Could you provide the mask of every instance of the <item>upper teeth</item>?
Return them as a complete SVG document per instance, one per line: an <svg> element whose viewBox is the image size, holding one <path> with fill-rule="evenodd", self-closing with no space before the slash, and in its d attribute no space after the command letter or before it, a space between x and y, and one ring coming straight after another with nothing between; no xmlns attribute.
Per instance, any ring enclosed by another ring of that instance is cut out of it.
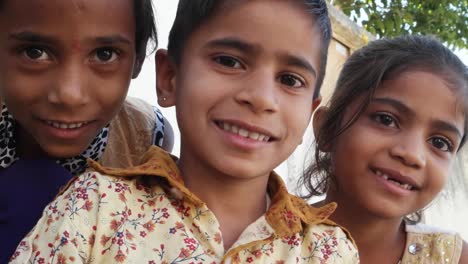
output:
<svg viewBox="0 0 468 264"><path fill-rule="evenodd" d="M259 141L265 141L265 142L269 141L270 137L266 135L256 132L252 132L247 130L243 128L239 128L238 126L229 124L225 122L222 122L220 126L226 131L236 134L237 134L243 137L248 138Z"/></svg>
<svg viewBox="0 0 468 264"><path fill-rule="evenodd" d="M52 126L56 128L65 129L74 129L79 128L86 124L86 122L73 123L69 123L69 124L52 121L46 121L47 124Z"/></svg>
<svg viewBox="0 0 468 264"><path fill-rule="evenodd" d="M396 181L392 179L386 174L378 170L375 170L376 174L381 177L385 180L386 180L395 185L405 189L410 190L414 187L413 186L409 184L403 184Z"/></svg>

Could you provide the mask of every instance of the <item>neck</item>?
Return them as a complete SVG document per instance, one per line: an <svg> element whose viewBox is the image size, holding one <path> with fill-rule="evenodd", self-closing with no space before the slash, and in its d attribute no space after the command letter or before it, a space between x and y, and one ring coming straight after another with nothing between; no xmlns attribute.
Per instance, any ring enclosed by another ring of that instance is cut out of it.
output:
<svg viewBox="0 0 468 264"><path fill-rule="evenodd" d="M262 177L258 177L251 179L245 179L224 174L207 165L186 157L181 154L178 165L184 180L186 187L203 201L214 214L219 222L225 249L229 249L249 225L254 222L266 212L266 202L267 186L269 175Z"/></svg>
<svg viewBox="0 0 468 264"><path fill-rule="evenodd" d="M350 232L356 243L359 250L360 260L360 264L383 263L396 264L400 260L404 251L406 240L406 234L404 224L402 218L396 218L390 219L381 217L368 211L357 204L353 203L351 199L327 194L327 199L322 203L335 202L339 203L337 209L332 216L332 220L343 226Z"/></svg>

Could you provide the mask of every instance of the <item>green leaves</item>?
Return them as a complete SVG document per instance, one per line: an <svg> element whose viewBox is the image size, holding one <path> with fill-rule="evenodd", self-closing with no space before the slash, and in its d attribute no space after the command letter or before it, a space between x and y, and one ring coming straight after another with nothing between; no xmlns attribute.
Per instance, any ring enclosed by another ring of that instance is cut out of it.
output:
<svg viewBox="0 0 468 264"><path fill-rule="evenodd" d="M337 0L333 4L339 6L342 11L356 22L362 24L365 29L379 37L387 36L390 37L406 34L413 34L434 35L446 43L453 48L468 48L468 0L460 0L456 1L446 0Z"/></svg>

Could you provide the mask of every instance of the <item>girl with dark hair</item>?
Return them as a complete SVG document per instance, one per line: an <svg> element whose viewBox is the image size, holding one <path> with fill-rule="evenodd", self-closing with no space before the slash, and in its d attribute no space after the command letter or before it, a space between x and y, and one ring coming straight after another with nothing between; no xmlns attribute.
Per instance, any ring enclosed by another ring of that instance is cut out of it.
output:
<svg viewBox="0 0 468 264"><path fill-rule="evenodd" d="M393 39L378 40L355 52L345 64L337 82L336 89L328 106L318 109L314 118L314 129L317 143L314 163L306 172L301 181L310 193L303 198L326 194L323 203L336 202L339 206L331 218L351 232L357 244L362 263L468 263L468 248L459 235L419 224L420 210L426 207L441 191L449 177L450 168L466 138L467 128L468 82L466 66L449 50L433 37L407 36Z"/></svg>
<svg viewBox="0 0 468 264"><path fill-rule="evenodd" d="M132 166L151 145L165 146L169 151L172 144L164 144L171 132L164 127L170 128L158 110L140 100L126 98L130 80L138 76L146 56L147 43L151 38L157 44L153 12L150 0L96 0L74 1L26 0L0 0L0 179L2 187L0 194L0 264L5 262L21 239L35 224L45 206L72 177L81 173L87 168L87 159L95 160L107 166L120 167ZM54 163L64 167L46 171L43 167L53 167ZM24 171L31 171L31 166L37 173L24 175ZM61 172L59 177L45 171ZM39 160L52 160L40 164Z"/></svg>

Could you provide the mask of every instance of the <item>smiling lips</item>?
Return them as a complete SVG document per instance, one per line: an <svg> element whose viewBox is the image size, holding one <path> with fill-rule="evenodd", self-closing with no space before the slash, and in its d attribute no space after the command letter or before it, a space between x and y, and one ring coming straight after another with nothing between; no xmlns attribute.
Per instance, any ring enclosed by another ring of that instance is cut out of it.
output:
<svg viewBox="0 0 468 264"><path fill-rule="evenodd" d="M414 186L408 183L405 183L399 180L397 180L386 174L381 171L377 170L374 173L381 177L385 180L397 186L410 191L414 189Z"/></svg>
<svg viewBox="0 0 468 264"><path fill-rule="evenodd" d="M76 129L80 128L85 125L91 122L82 122L70 123L66 123L54 121L46 120L45 122L50 126L60 129Z"/></svg>
<svg viewBox="0 0 468 264"><path fill-rule="evenodd" d="M241 127L237 125L231 124L227 122L221 122L221 121L216 124L223 130L231 133L236 134L242 137L262 142L269 142L272 137L256 131L251 131L243 127Z"/></svg>

